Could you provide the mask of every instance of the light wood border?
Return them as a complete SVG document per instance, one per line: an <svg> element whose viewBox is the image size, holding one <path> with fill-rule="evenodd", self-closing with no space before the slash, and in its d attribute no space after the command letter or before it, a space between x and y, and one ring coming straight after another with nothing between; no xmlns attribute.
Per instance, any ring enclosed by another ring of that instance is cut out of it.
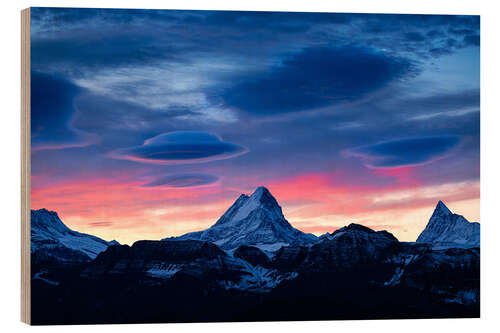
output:
<svg viewBox="0 0 500 333"><path fill-rule="evenodd" d="M30 7L21 11L21 110L21 321L31 325L31 296L30 257L30 173L31 169L30 150L30 49Z"/></svg>

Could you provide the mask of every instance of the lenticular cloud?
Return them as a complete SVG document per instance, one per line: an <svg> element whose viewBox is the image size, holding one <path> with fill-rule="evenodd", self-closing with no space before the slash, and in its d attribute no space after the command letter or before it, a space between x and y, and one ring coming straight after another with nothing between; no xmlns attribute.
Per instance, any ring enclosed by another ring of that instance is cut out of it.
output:
<svg viewBox="0 0 500 333"><path fill-rule="evenodd" d="M210 185L218 181L219 177L214 175L206 174L199 174L192 173L188 174L176 174L160 177L156 179L149 183L142 185L144 187L156 187L160 186L177 188L194 187L199 186Z"/></svg>
<svg viewBox="0 0 500 333"><path fill-rule="evenodd" d="M459 144L460 140L459 136L435 136L431 137L418 137L406 138L382 142L364 146L353 148L347 151L347 154L361 158L368 167L381 168L388 168L419 165L428 163L443 157Z"/></svg>
<svg viewBox="0 0 500 333"><path fill-rule="evenodd" d="M148 163L163 164L182 164L199 163L230 158L244 154L249 151L245 147L235 144L223 141L218 136L204 132L186 131L171 132L164 133L147 140L141 145L117 150L111 153L110 157L114 158Z"/></svg>

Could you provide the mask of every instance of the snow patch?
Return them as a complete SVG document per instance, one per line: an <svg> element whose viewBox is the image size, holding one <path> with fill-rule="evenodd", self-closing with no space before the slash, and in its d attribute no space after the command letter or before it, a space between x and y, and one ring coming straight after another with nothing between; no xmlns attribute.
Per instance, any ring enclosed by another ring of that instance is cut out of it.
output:
<svg viewBox="0 0 500 333"><path fill-rule="evenodd" d="M38 279L43 281L54 286L58 286L59 284L59 282L53 281L46 278L42 277L42 275L48 272L47 270L43 269L41 270L33 276L32 280Z"/></svg>
<svg viewBox="0 0 500 333"><path fill-rule="evenodd" d="M152 277L158 278L167 279L171 277L176 273L182 269L178 265L170 264L164 267L158 267L152 268L147 271L146 270L146 274Z"/></svg>

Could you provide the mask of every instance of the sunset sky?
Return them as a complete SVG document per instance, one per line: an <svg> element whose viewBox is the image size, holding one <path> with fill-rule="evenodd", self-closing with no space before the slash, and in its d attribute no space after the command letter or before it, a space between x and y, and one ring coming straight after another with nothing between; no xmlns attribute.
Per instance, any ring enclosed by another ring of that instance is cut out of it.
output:
<svg viewBox="0 0 500 333"><path fill-rule="evenodd" d="M480 93L479 60L479 16L376 15L246 12L116 10L32 8L31 13L31 127L32 143L31 209L45 208L56 211L69 228L128 244L140 239L160 239L212 226L241 193L251 193L258 185L266 186L279 202L288 221L296 228L319 235L354 222L379 230L386 229L402 241L414 241L426 224L438 200L443 200L452 211L479 222Z"/></svg>

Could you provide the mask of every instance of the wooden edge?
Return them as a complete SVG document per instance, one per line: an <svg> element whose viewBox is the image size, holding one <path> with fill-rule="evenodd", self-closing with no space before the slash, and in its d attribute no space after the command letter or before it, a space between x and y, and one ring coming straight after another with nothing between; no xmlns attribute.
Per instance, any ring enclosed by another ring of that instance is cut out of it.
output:
<svg viewBox="0 0 500 333"><path fill-rule="evenodd" d="M27 324L31 324L31 295L30 256L30 171L31 167L30 154L30 7L21 11L21 110L21 321Z"/></svg>

